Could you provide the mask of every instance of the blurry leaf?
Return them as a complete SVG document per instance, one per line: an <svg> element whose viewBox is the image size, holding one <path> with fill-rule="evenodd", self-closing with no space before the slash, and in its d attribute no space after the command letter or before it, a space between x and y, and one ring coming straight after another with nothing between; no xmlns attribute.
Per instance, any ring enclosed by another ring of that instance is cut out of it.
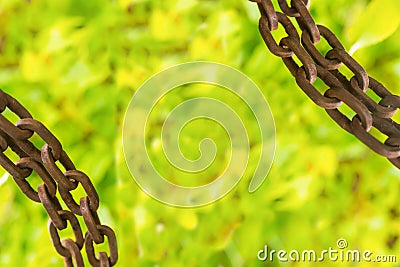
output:
<svg viewBox="0 0 400 267"><path fill-rule="evenodd" d="M347 29L347 32L351 42L353 44L350 50L350 54L352 54L359 49L371 45L378 43L384 40L394 33L398 27L400 22L400 6L398 0L372 0L369 4L365 12L362 12L354 24Z"/></svg>
<svg viewBox="0 0 400 267"><path fill-rule="evenodd" d="M21 60L21 64L20 66L23 77L30 81L34 82L44 80L47 74L44 70L48 71L52 69L50 65L51 65L51 63L49 57L42 53L33 52L29 51L24 53Z"/></svg>
<svg viewBox="0 0 400 267"><path fill-rule="evenodd" d="M45 50L50 53L60 50L68 46L71 42L69 34L74 28L82 24L82 18L71 18L67 19L63 19L54 24L48 31L45 31L43 38L47 44Z"/></svg>
<svg viewBox="0 0 400 267"><path fill-rule="evenodd" d="M138 231L140 231L144 228L145 228L148 223L148 217L149 217L148 213L145 208L146 207L139 205L141 206L137 206L134 208L135 226Z"/></svg>
<svg viewBox="0 0 400 267"><path fill-rule="evenodd" d="M62 81L66 83L71 82L78 82L78 83L81 87L85 85L88 78L90 74L90 71L86 64L81 61L77 61L70 69Z"/></svg>
<svg viewBox="0 0 400 267"><path fill-rule="evenodd" d="M177 219L180 225L184 228L188 230L192 230L197 227L198 221L197 216L195 212L191 210L179 210L177 217Z"/></svg>
<svg viewBox="0 0 400 267"><path fill-rule="evenodd" d="M178 0L177 4L175 6L174 10L177 11L181 11L189 9L196 5L197 0Z"/></svg>
<svg viewBox="0 0 400 267"><path fill-rule="evenodd" d="M107 76L109 71L106 65L103 64L95 66L95 69L91 66L79 59L75 64L71 66L65 76L61 79L62 83L68 84L71 83L81 88L87 87L95 83L99 82ZM99 62L104 61L104 57L97 60L101 61Z"/></svg>
<svg viewBox="0 0 400 267"><path fill-rule="evenodd" d="M184 18L183 18L182 14L175 11L165 11L157 10L151 14L150 27L152 35L157 39L164 41L168 40L172 40L176 41L178 39L183 39L187 37L190 31L191 25L187 23L183 23Z"/></svg>
<svg viewBox="0 0 400 267"><path fill-rule="evenodd" d="M232 11L225 11L220 14L217 19L216 26L216 35L218 36L225 37L236 32L239 28L239 23L238 25L239 18L238 18L236 13Z"/></svg>
<svg viewBox="0 0 400 267"><path fill-rule="evenodd" d="M259 20L259 11L254 4L250 1L245 1L244 4L245 11L246 11L248 16L252 22L258 22Z"/></svg>

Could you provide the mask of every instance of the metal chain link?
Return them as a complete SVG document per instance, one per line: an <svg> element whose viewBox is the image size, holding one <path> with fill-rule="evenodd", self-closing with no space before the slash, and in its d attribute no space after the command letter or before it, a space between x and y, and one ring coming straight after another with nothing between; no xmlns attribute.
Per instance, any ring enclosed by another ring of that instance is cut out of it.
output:
<svg viewBox="0 0 400 267"><path fill-rule="evenodd" d="M356 137L375 152L389 159L392 164L400 169L400 125L392 119L400 106L400 97L393 94L380 83L367 75L365 70L345 49L334 33L322 25L317 25L309 11L310 0L291 0L291 6L288 5L287 0L278 0L278 5L283 13L276 11L271 0L249 0L257 3L261 14L259 22L259 30L264 41L270 51L275 55L281 58L290 72L295 78L297 84L314 103L325 109L329 116L342 128ZM321 39L325 39L332 49L324 56L315 46ZM274 38L272 32L278 29L280 24L288 35L277 42ZM351 119L338 109L343 103L356 113ZM312 84L318 79L322 80L328 87L323 94ZM373 127L387 137L385 142L381 142L370 132ZM339 68L344 65L355 75L349 79L343 74ZM377 103L367 94L367 90L372 90L381 100ZM300 35L289 17L295 17L301 31ZM301 62L302 66L296 64L295 57Z"/></svg>
<svg viewBox="0 0 400 267"><path fill-rule="evenodd" d="M115 234L111 228L101 224L97 212L99 205L99 197L89 177L84 173L76 169L70 158L63 149L60 142L41 122L34 120L29 112L14 98L0 90L0 165L9 172L20 189L31 200L41 203L49 216L49 230L52 242L56 250L64 259L65 266L85 266L81 252L84 245L89 262L93 266L114 266L118 259L117 243ZM37 192L27 180L34 171L44 181L37 188ZM97 258L94 251L94 246L105 242L104 235L108 238L109 255L105 252L99 252ZM80 183L87 194L80 198L79 205L74 199L71 192L75 190ZM68 221L71 227L74 237L61 240L59 232L68 227ZM20 118L15 125L2 114L7 108ZM40 151L30 140L34 133L45 142ZM9 147L20 159L15 163L4 153ZM87 228L86 234L84 236L77 216L83 216L84 222ZM70 211L63 209L56 195L57 191ZM63 166L63 171L58 167L57 163Z"/></svg>

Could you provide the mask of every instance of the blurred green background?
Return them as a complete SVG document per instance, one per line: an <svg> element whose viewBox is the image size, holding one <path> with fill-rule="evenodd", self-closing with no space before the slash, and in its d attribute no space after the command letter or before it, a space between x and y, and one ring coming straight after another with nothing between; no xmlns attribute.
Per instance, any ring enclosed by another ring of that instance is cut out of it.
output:
<svg viewBox="0 0 400 267"><path fill-rule="evenodd" d="M400 209L400 172L385 159L373 153L352 136L342 130L301 92L279 58L268 52L257 30L259 14L256 5L247 1L146 0L84 1L5 0L0 2L0 87L20 101L59 138L78 169L87 172L99 192L101 203L99 211L102 222L113 227L117 234L120 258L118 266L319 266L323 263L262 263L257 260L257 252L267 244L270 248L292 250L336 248L336 240L346 238L350 249L370 250L377 254L399 255ZM121 135L124 112L133 94L147 78L169 66L195 60L205 60L223 63L241 70L259 86L267 99L274 115L277 133L276 157L266 183L254 194L246 193L250 174L225 198L209 206L195 209L182 209L165 206L142 193L128 172L123 157ZM400 94L399 6L397 0L312 1L311 11L317 22L331 28L369 73L396 94ZM0 181L0 266L62 266L62 260L52 247L47 228L47 216L40 204L31 203L2 169ZM325 266L396 266L395 264L337 263L326 262Z"/></svg>

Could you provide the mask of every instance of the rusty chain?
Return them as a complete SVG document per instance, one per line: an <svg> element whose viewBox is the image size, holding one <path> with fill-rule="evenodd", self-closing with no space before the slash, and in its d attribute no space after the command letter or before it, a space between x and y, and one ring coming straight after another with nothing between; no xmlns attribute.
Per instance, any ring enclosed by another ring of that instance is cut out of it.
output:
<svg viewBox="0 0 400 267"><path fill-rule="evenodd" d="M329 116L342 128L356 137L375 152L389 159L392 164L400 169L400 125L392 119L400 105L400 97L393 94L380 83L367 75L365 70L346 50L334 33L324 26L316 24L309 10L310 0L292 0L289 7L287 0L278 0L278 4L282 12L276 10L271 0L249 0L257 3L261 16L259 23L259 30L264 41L271 53L281 58L290 72L295 78L297 84L314 103L325 109ZM315 45L320 42L322 36L332 48L324 56ZM277 42L273 35L273 31L277 30L281 25L288 35ZM343 103L356 113L351 119L338 109ZM318 78L328 87L323 94L313 85ZM383 143L370 132L373 127L387 137ZM350 79L343 74L339 68L343 66L347 67L354 75ZM381 99L378 103L367 94L367 90L371 90ZM296 20L301 32L300 35L292 22L291 17ZM302 66L298 65L297 61L301 62Z"/></svg>
<svg viewBox="0 0 400 267"><path fill-rule="evenodd" d="M111 228L101 224L97 212L99 205L99 197L92 183L86 174L76 169L73 163L63 148L59 140L40 122L32 118L31 114L14 98L0 90L0 165L9 172L20 189L31 200L42 204L49 216L49 230L52 242L56 250L64 259L65 266L85 266L81 252L84 245L87 257L92 266L114 266L118 258L117 244L115 234ZM34 171L44 181L35 190L27 180ZM105 235L108 239L109 255L105 252L99 252L97 258L94 249L94 244L98 245L105 242ZM79 205L74 199L71 192L78 188L80 183L87 195L80 198ZM74 237L61 240L59 233L68 227L68 221L72 230ZM34 133L45 142L40 151L30 140ZM19 117L15 125L2 114L7 109ZM77 216L82 216L87 229L84 236ZM20 159L15 163L5 154L14 152ZM64 210L61 205L57 196L57 191L60 196L69 210Z"/></svg>

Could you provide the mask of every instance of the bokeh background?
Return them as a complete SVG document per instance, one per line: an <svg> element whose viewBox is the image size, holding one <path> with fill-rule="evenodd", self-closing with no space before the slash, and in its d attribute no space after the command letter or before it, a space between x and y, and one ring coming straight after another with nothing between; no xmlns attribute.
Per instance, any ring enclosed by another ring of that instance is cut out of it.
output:
<svg viewBox="0 0 400 267"><path fill-rule="evenodd" d="M116 230L120 252L119 266L321 266L323 263L260 263L256 253L266 245L273 249L314 249L318 251L336 246L338 238L346 238L350 249L370 250L377 254L399 255L400 247L399 171L385 159L373 153L352 136L342 130L301 92L281 61L268 52L257 30L258 12L256 5L247 1L152 0L78 1L5 0L0 2L0 87L23 103L33 115L55 133L78 168L88 173L99 192L101 203L99 212L103 223L110 225ZM211 205L195 209L173 208L157 202L141 192L126 168L122 150L122 124L125 110L133 94L146 79L169 66L195 60L205 60L223 63L241 70L259 86L269 103L275 119L277 135L276 157L266 183L255 194L248 194L247 187L252 174L247 174L236 188L223 199ZM338 0L334 1L312 1L311 11L317 22L331 28L369 73L395 93L400 94L399 6L396 0ZM47 216L40 204L33 203L20 192L10 177L1 170L0 187L0 266L62 266L62 260L52 247L47 228ZM325 262L325 266L396 266L395 264L337 263Z"/></svg>

